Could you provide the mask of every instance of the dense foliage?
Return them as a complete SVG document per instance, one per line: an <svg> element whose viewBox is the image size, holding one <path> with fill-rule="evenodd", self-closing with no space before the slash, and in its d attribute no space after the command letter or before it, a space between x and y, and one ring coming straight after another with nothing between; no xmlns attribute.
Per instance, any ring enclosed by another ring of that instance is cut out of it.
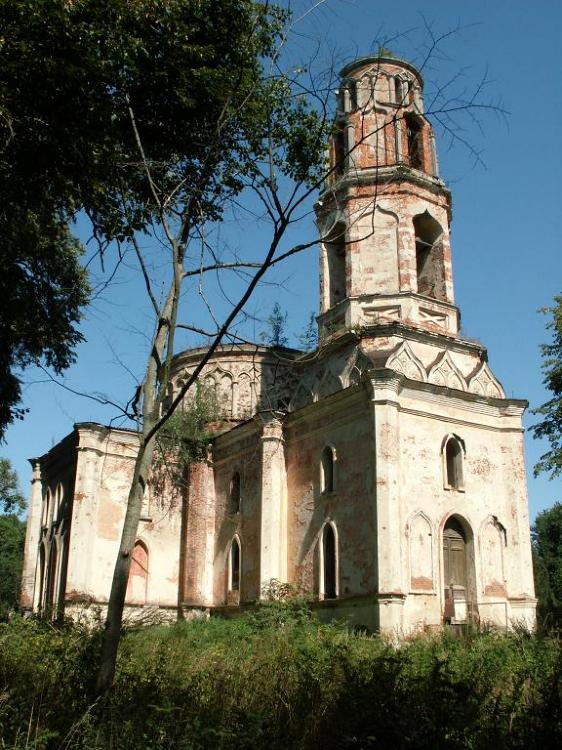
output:
<svg viewBox="0 0 562 750"><path fill-rule="evenodd" d="M546 438L550 444L550 449L540 459L535 468L535 476L541 472L549 472L552 479L562 474L562 295L557 295L554 300L554 305L543 310L544 313L552 316L547 325L547 329L551 331L553 336L551 343L542 345L544 383L546 387L552 394L552 398L540 407L532 412L543 417L542 421L530 428L535 438Z"/></svg>
<svg viewBox="0 0 562 750"><path fill-rule="evenodd" d="M19 603L20 585L23 561L23 554L25 535L25 525L16 515L0 515L0 619L18 607Z"/></svg>
<svg viewBox="0 0 562 750"><path fill-rule="evenodd" d="M317 119L303 100L292 97L289 81L264 70L264 63L274 61L287 13L273 4L241 0L0 0L0 259L2 264L0 334L0 432L22 410L17 406L21 391L16 369L41 361L59 371L68 366L82 337L77 326L90 291L80 261L81 246L71 234L72 221L79 209L88 213L101 253L110 241L122 242L162 221L162 204L171 225L189 215L191 226L220 217L224 200L240 191L245 180L260 181L259 161L272 154L276 169L294 179L311 179L321 161L322 143L318 136Z"/></svg>
<svg viewBox="0 0 562 750"><path fill-rule="evenodd" d="M301 602L271 604L239 619L184 622L170 627L156 626L128 631L121 642L114 691L94 703L90 698L100 639L98 631L75 626L58 630L36 621L15 619L0 626L0 746L7 748L88 748L92 750L241 749L263 750L369 748L428 748L556 748L562 741L561 677L562 643L558 638L479 633L460 640L449 634L429 635L405 641L397 648L377 637L354 634L341 625L322 625Z"/></svg>
<svg viewBox="0 0 562 750"><path fill-rule="evenodd" d="M559 610L562 615L562 503L557 502L550 508L538 514L532 528L532 536L536 589L541 613L544 617Z"/></svg>

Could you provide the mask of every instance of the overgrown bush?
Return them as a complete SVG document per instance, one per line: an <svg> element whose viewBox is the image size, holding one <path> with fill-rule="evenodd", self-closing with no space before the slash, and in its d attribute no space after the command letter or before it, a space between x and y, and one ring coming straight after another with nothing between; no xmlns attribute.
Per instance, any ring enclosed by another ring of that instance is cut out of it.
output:
<svg viewBox="0 0 562 750"><path fill-rule="evenodd" d="M122 639L114 690L102 700L93 700L93 680L98 655L99 631L72 624L56 629L43 623L16 618L0 626L0 728L2 748L81 748L91 750L149 750L294 749L391 748L545 748L562 746L562 645L559 638L474 632L461 640L448 632L411 638L396 647L382 638L351 633L343 624L321 624L300 598L296 597L268 604L235 620L212 619L130 630Z"/></svg>

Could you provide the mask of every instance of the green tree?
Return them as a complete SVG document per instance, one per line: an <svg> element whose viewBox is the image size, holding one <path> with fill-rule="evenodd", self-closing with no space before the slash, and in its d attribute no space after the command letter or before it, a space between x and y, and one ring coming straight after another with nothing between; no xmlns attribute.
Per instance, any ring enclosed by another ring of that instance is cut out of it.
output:
<svg viewBox="0 0 562 750"><path fill-rule="evenodd" d="M25 524L15 515L0 515L0 617L4 616L8 611L18 607L23 560L23 554L25 535Z"/></svg>
<svg viewBox="0 0 562 750"><path fill-rule="evenodd" d="M535 581L540 607L545 611L553 607L562 607L562 503L556 502L553 507L538 514L531 530L533 547L535 570Z"/></svg>
<svg viewBox="0 0 562 750"><path fill-rule="evenodd" d="M260 337L263 342L269 346L274 347L282 347L286 346L288 342L288 338L286 334L286 328L288 316L287 310L284 313L280 305L277 301L273 307L271 312L266 321L268 330L261 333Z"/></svg>
<svg viewBox="0 0 562 750"><path fill-rule="evenodd" d="M298 339L300 346L306 351L314 351L318 346L318 326L316 320L316 315L312 312L305 328Z"/></svg>
<svg viewBox="0 0 562 750"><path fill-rule="evenodd" d="M25 506L25 500L18 487L18 478L16 472L12 469L10 461L4 458L0 458L0 509L5 513L9 513L22 511Z"/></svg>
<svg viewBox="0 0 562 750"><path fill-rule="evenodd" d="M544 313L552 316L547 325L547 329L553 332L553 338L551 343L542 345L543 362L542 367L544 377L543 381L548 390L552 391L552 398L540 407L533 410L533 414L542 416L543 420L530 428L534 438L547 438L551 448L543 455L534 467L535 476L542 472L549 472L552 479L562 474L562 295L557 295L554 299L554 305L543 310Z"/></svg>

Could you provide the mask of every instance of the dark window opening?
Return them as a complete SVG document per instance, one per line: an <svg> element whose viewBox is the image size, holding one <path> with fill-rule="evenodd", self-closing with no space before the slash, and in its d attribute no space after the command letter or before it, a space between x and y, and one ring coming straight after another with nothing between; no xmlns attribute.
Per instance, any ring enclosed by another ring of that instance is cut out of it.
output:
<svg viewBox="0 0 562 750"><path fill-rule="evenodd" d="M403 94L403 89L402 80L398 77L393 78L394 84L394 97L395 103L399 105L402 104Z"/></svg>
<svg viewBox="0 0 562 750"><path fill-rule="evenodd" d="M459 521L454 518L450 518L446 523L443 534L443 546L444 564L445 586L450 588L455 587L467 588L467 543L465 531Z"/></svg>
<svg viewBox="0 0 562 750"><path fill-rule="evenodd" d="M231 572L230 590L235 591L239 591L240 587L240 547L237 539L234 539L231 546L230 558Z"/></svg>
<svg viewBox="0 0 562 750"><path fill-rule="evenodd" d="M324 586L324 599L335 599L337 595L336 584L336 543L334 530L330 523L324 527L323 540Z"/></svg>
<svg viewBox="0 0 562 750"><path fill-rule="evenodd" d="M332 307L342 300L346 298L346 257L345 226L342 224L338 224L331 233L329 238L325 243L327 258L328 284L329 296L329 307Z"/></svg>
<svg viewBox="0 0 562 750"><path fill-rule="evenodd" d="M240 474L237 472L235 472L232 477L230 485L230 505L231 513L235 514L240 512L241 498L241 487Z"/></svg>
<svg viewBox="0 0 562 750"><path fill-rule="evenodd" d="M422 126L418 119L408 115L405 119L406 125L408 149L409 165L414 168L419 170L423 169L422 133Z"/></svg>
<svg viewBox="0 0 562 750"><path fill-rule="evenodd" d="M349 94L350 100L350 105L352 110L356 110L358 107L358 98L357 81L351 80L348 85Z"/></svg>
<svg viewBox="0 0 562 750"><path fill-rule="evenodd" d="M462 448L457 439L452 437L446 442L445 450L446 483L448 487L455 489L459 489L463 486L462 463Z"/></svg>
<svg viewBox="0 0 562 750"><path fill-rule="evenodd" d="M443 244L442 240L443 232L439 223L427 212L413 218L416 250L417 293L437 299L446 301L444 258Z"/></svg>

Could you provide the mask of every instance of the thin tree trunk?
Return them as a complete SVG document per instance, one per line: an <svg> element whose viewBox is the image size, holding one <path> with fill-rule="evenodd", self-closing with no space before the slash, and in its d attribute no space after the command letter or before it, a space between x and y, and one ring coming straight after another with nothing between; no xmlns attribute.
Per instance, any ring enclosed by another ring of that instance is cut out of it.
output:
<svg viewBox="0 0 562 750"><path fill-rule="evenodd" d="M120 546L114 571L105 627L102 652L96 687L98 694L106 693L111 687L114 679L119 641L121 635L122 621L133 549L136 540L146 482L152 461L154 440L145 445L141 442L133 479L129 493Z"/></svg>

